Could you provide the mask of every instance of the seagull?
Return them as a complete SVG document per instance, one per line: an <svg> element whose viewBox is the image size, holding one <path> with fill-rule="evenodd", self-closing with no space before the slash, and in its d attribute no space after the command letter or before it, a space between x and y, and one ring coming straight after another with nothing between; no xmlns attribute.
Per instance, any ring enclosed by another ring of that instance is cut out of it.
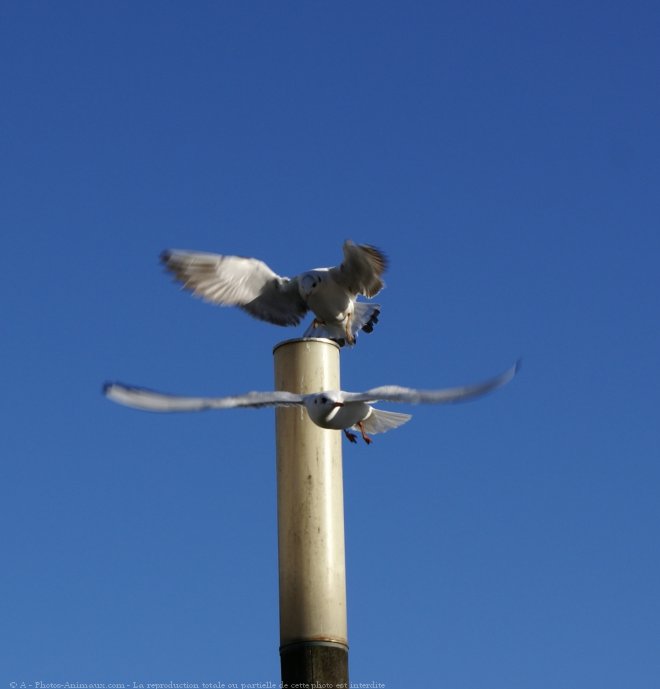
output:
<svg viewBox="0 0 660 689"><path fill-rule="evenodd" d="M364 244L359 245L349 240L343 244L344 259L340 266L310 270L292 278L280 276L259 259L180 250L166 250L161 255L161 262L185 288L209 302L224 306L238 306L254 317L282 326L296 326L310 309L316 316L303 337L323 337L335 340L341 345L348 343L353 345L360 330L370 333L378 320L381 305L356 301L358 294L371 299L385 286L381 277L388 264L386 256L377 248Z"/></svg>
<svg viewBox="0 0 660 689"><path fill-rule="evenodd" d="M371 406L378 401L414 404L449 404L474 399L505 385L517 374L521 363L519 359L514 365L499 375L483 382L466 386L433 390L421 390L397 386L380 386L363 392L323 391L304 395L285 391L251 392L242 395L222 397L188 397L158 393L147 389L115 383L106 383L103 388L105 396L116 403L142 410L156 412L186 412L243 407L304 406L312 422L324 429L342 430L350 442L357 443L357 435L348 429L359 431L366 444L373 442L368 434L378 434L398 427L412 419L410 414L386 411Z"/></svg>

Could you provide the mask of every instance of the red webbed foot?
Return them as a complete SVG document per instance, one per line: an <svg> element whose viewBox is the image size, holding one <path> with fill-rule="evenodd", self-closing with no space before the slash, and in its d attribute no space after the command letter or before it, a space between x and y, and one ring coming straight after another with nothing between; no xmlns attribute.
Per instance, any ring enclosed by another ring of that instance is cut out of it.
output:
<svg viewBox="0 0 660 689"><path fill-rule="evenodd" d="M357 424L357 425L361 433L363 439L367 445L371 444L372 443L372 439L368 436L367 435L364 429L362 422L361 422Z"/></svg>

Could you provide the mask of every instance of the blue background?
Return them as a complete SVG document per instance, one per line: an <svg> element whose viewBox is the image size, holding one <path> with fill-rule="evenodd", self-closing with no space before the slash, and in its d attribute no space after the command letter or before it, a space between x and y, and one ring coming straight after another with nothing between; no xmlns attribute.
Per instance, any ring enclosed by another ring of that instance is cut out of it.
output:
<svg viewBox="0 0 660 689"><path fill-rule="evenodd" d="M379 327L342 354L342 387L352 391L383 384L434 387L478 382L524 357L523 371L508 387L480 401L451 407L399 408L415 415L410 423L367 446L343 444L351 680L397 687L434 686L456 689L652 689L660 676L660 325L660 186L659 5L654 2L504 2L4 2L0 8L0 225L2 229L2 602L0 686L13 682L275 682L279 681L274 416L272 410L236 410L196 415L154 416L112 405L100 395L103 380L114 379L180 394L229 394L273 387L272 346L303 332L254 321L239 310L214 308L179 290L157 264L160 250L171 247L260 257L282 276L340 262L343 239L379 245L391 258Z"/></svg>

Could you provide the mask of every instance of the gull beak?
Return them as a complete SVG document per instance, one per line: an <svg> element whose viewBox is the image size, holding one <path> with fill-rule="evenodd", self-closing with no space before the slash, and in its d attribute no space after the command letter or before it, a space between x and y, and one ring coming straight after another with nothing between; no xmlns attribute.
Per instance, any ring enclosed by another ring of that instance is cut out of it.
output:
<svg viewBox="0 0 660 689"><path fill-rule="evenodd" d="M342 402L334 402L332 406L335 407L343 407L344 405L344 403Z"/></svg>

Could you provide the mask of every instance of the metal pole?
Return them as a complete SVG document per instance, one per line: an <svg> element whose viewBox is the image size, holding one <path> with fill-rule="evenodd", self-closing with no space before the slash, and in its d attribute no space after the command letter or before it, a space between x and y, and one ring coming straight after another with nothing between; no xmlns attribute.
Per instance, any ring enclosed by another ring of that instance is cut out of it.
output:
<svg viewBox="0 0 660 689"><path fill-rule="evenodd" d="M348 647L347 634L341 432L321 428L312 423L303 407L276 409L280 628L281 677L284 686L296 684L303 686L348 687ZM339 347L329 339L297 339L282 342L274 348L275 389L305 394L318 391L340 389L339 372Z"/></svg>

